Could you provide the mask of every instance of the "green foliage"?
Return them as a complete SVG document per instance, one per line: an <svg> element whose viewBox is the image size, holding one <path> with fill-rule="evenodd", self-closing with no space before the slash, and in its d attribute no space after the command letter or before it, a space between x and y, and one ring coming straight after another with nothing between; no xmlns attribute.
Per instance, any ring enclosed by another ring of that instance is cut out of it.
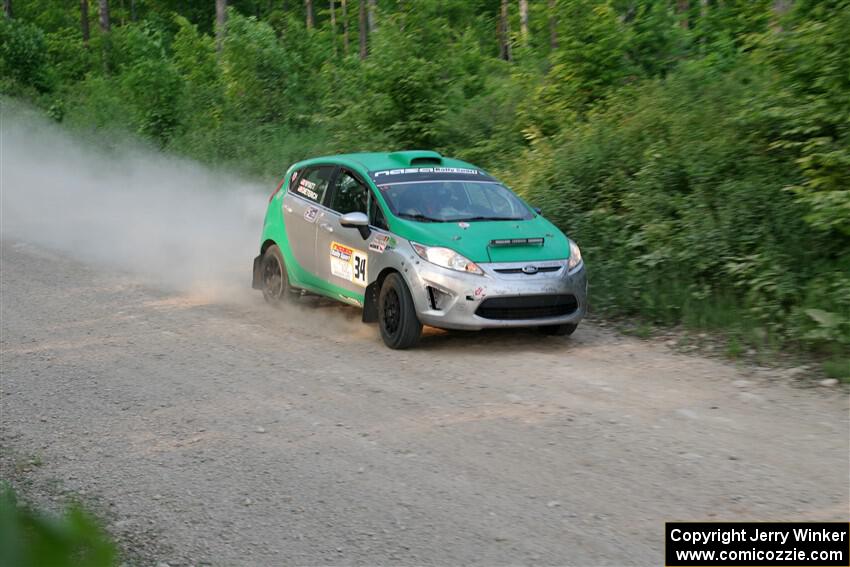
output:
<svg viewBox="0 0 850 567"><path fill-rule="evenodd" d="M839 296L849 288L847 280L835 281L837 267L830 258L842 248L803 222L807 209L784 188L800 176L792 162L777 162L766 150L769 142L753 130L748 115L752 99L771 89L773 79L741 61L737 72L718 74L697 60L664 81L645 82L612 96L589 117L555 137L532 147L524 158L531 171L521 184L525 194L583 246L592 274L594 307L642 315L667 324L684 320L696 325L722 328L737 325L760 329L763 340L801 340L832 343L850 335L842 322L824 328L823 321L800 321L798 309L835 303L838 314L848 310Z"/></svg>
<svg viewBox="0 0 850 567"><path fill-rule="evenodd" d="M61 85L66 85L81 80L89 70L96 62L92 52L84 46L80 32L75 29L61 28L56 31L45 34L46 53Z"/></svg>
<svg viewBox="0 0 850 567"><path fill-rule="evenodd" d="M163 146L168 142L179 123L180 118L179 105L183 83L182 78L172 63L162 59L143 59L124 70L121 76L121 84L125 97L135 112L138 132L154 140Z"/></svg>
<svg viewBox="0 0 850 567"><path fill-rule="evenodd" d="M429 19L434 24L424 29L416 25L423 13L418 11L414 13L401 13L385 20L373 38L372 55L363 62L350 57L338 68L326 69L326 77L332 87L329 91L327 103L338 130L336 138L339 148L367 150L385 147L439 147L447 137L444 133L446 115L467 97L475 96L482 91L481 79L473 74L481 70L485 59L475 36L469 29L453 33L448 22L436 15Z"/></svg>
<svg viewBox="0 0 850 567"><path fill-rule="evenodd" d="M803 182L793 187L794 194L810 208L805 220L820 230L836 230L850 236L850 75L846 72L850 56L850 2L836 2L835 13L824 20L803 21L792 30L777 36L769 35L764 38L764 57L782 73L782 88L771 101L773 105L763 110L783 124L773 148L790 151L804 176Z"/></svg>
<svg viewBox="0 0 850 567"><path fill-rule="evenodd" d="M0 493L0 564L21 567L39 567L43 566L60 567L108 567L116 564L117 557L115 547L96 522L78 506L70 507L62 517L53 517L19 504L12 490L5 486Z"/></svg>
<svg viewBox="0 0 850 567"><path fill-rule="evenodd" d="M834 378L846 383L850 383L850 358L838 358L826 361L823 365L824 373L831 378Z"/></svg>
<svg viewBox="0 0 850 567"><path fill-rule="evenodd" d="M300 86L295 59L297 55L287 51L279 41L272 27L255 19L241 16L231 10L227 28L228 33L222 56L222 72L227 102L239 115L257 123L283 121L299 114L299 109L290 94Z"/></svg>
<svg viewBox="0 0 850 567"><path fill-rule="evenodd" d="M329 5L316 2L316 26L306 29L303 1L232 0L222 50L215 49L212 2L151 0L136 3L138 21L114 2L112 33L100 33L92 11L92 39L86 48L77 30L79 10L56 0L31 0L20 9L18 20L0 22L0 89L32 99L70 126L134 132L171 152L276 178L296 159L338 151L431 147L487 167L523 194L583 246L590 270L594 310L638 316L649 321L723 330L731 338L730 357L750 347L807 349L840 358L850 347L850 131L850 2L846 0L796 0L788 12L772 0L691 2L686 13L677 12L679 3L648 0L561 0L530 3L530 37L520 35L516 2L509 3L513 61L500 60L497 30L500 3L493 0L378 0L377 29L368 37L368 58L358 57L357 2L348 2L349 50L344 51L342 6L336 2L336 28L331 28Z"/></svg>
<svg viewBox="0 0 850 567"><path fill-rule="evenodd" d="M52 69L49 65L49 60L46 53L47 49L44 32L36 26L20 20L10 20L5 18L0 21L0 74L3 78L1 85L3 92L14 94L28 88L34 89L39 92L50 91L53 85Z"/></svg>

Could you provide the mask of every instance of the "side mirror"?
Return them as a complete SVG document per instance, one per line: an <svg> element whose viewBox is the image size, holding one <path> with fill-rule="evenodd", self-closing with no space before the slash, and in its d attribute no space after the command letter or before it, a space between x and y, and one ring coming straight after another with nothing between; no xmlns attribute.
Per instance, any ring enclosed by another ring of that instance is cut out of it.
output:
<svg viewBox="0 0 850 567"><path fill-rule="evenodd" d="M533 209L538 215L542 215L542 209L539 207L533 207Z"/></svg>
<svg viewBox="0 0 850 567"><path fill-rule="evenodd" d="M347 228L357 228L364 240L370 235L371 231L369 227L369 220L367 215L361 212L351 212L343 215L340 219L340 226Z"/></svg>

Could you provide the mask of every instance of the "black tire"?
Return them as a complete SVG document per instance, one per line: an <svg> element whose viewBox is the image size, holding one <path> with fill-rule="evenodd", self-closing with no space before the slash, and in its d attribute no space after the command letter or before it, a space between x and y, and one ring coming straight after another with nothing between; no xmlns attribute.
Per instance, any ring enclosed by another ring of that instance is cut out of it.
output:
<svg viewBox="0 0 850 567"><path fill-rule="evenodd" d="M579 325L575 323L573 324L567 324L543 326L539 327L539 331L545 335L556 336L569 336L573 334Z"/></svg>
<svg viewBox="0 0 850 567"><path fill-rule="evenodd" d="M260 272L263 296L268 303L277 306L286 301L292 301L295 296L289 283L284 261L278 246L272 244L265 252L262 259Z"/></svg>
<svg viewBox="0 0 850 567"><path fill-rule="evenodd" d="M396 273L386 276L380 291L378 301L378 320L382 339L389 348L396 349L405 349L414 346L420 338L422 326L416 314L414 303L410 292L402 277Z"/></svg>

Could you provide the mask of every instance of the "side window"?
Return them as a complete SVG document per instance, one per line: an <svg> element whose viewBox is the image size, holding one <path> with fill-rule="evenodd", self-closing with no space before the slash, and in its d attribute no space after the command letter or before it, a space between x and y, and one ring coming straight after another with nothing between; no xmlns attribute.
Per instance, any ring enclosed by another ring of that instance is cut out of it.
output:
<svg viewBox="0 0 850 567"><path fill-rule="evenodd" d="M295 185L292 189L299 195L317 203L321 203L328 188L329 183L335 168L332 166L319 166L306 169L299 177Z"/></svg>
<svg viewBox="0 0 850 567"><path fill-rule="evenodd" d="M374 195L370 195L370 206L369 213L370 225L385 230L389 230L389 228L384 215Z"/></svg>
<svg viewBox="0 0 850 567"><path fill-rule="evenodd" d="M336 187L332 197L331 208L338 213L343 214L354 212L360 212L367 213L368 188L346 171L341 171L337 178Z"/></svg>

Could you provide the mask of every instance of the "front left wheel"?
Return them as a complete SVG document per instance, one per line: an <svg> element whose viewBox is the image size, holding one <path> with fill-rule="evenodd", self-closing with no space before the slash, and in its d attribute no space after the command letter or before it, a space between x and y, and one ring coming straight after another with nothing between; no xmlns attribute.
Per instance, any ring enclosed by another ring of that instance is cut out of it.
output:
<svg viewBox="0 0 850 567"><path fill-rule="evenodd" d="M382 285L378 299L378 317L381 336L386 345L393 349L405 349L414 346L418 341L421 335L422 325L417 316L412 296L406 284L400 274L394 273L386 277Z"/></svg>
<svg viewBox="0 0 850 567"><path fill-rule="evenodd" d="M288 278L283 257L277 245L271 245L264 253L261 263L261 282L264 299L269 303L278 307L283 301L291 301L294 297Z"/></svg>

